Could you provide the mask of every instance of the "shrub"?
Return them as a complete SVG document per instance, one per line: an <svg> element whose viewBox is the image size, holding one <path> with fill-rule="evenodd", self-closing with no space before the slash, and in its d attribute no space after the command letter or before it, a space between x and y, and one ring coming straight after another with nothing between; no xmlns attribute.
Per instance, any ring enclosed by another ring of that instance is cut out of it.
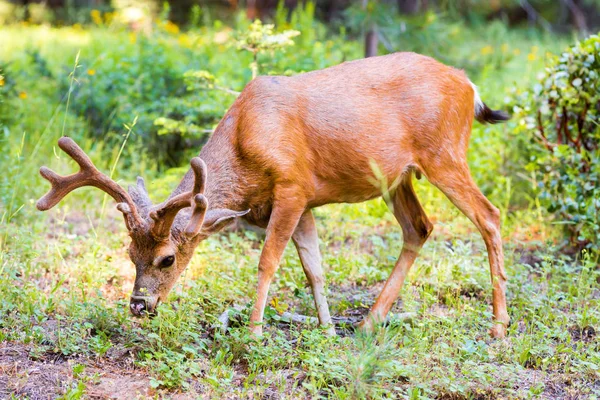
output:
<svg viewBox="0 0 600 400"><path fill-rule="evenodd" d="M515 108L515 114L518 118L517 133L524 132L531 138L526 149L529 159L528 170L533 173L542 204L555 215L558 223L563 224L565 233L570 245L579 249L591 247L600 240L600 54L600 36L593 35L575 45L559 56L551 57L545 72L533 89L520 97Z"/></svg>

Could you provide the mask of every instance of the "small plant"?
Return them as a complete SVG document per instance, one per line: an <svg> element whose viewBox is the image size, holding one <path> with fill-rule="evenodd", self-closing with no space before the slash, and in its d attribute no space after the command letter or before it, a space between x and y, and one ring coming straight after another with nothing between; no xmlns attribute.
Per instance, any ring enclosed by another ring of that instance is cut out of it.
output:
<svg viewBox="0 0 600 400"><path fill-rule="evenodd" d="M579 249L594 246L600 239L600 53L600 36L593 35L575 45L558 57L552 57L542 77L532 90L523 94L514 110L519 118L517 131L531 135L529 150L530 161L526 168L534 174L541 201L565 228L565 233L571 246Z"/></svg>
<svg viewBox="0 0 600 400"><path fill-rule="evenodd" d="M270 24L263 24L260 20L256 20L249 26L247 31L241 33L238 39L237 44L238 48L249 51L253 56L253 62L249 65L252 72L252 78L255 78L259 73L258 55L265 52L273 52L283 50L294 45L293 38L301 34L295 30L288 30L278 33L275 32L274 25Z"/></svg>

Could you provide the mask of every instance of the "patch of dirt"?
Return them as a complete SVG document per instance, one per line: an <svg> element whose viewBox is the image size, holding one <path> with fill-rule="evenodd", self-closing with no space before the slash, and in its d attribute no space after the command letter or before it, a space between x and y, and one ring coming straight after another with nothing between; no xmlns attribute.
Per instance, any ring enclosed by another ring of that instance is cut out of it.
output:
<svg viewBox="0 0 600 400"><path fill-rule="evenodd" d="M573 341L577 341L590 342L596 337L597 333L595 329L591 326L586 326L582 328L576 326L572 326L569 330Z"/></svg>
<svg viewBox="0 0 600 400"><path fill-rule="evenodd" d="M69 383L68 376L70 372L68 365L60 360L56 363L41 361L34 361L30 359L28 351L24 345L5 343L0 348L0 398L8 398L11 394L20 397L34 399L51 399L65 393Z"/></svg>
<svg viewBox="0 0 600 400"><path fill-rule="evenodd" d="M92 369L90 372L96 373L100 376L96 383L87 385L86 395L93 399L138 399L147 398L153 394L147 374L142 372L116 372L108 372L98 369Z"/></svg>
<svg viewBox="0 0 600 400"><path fill-rule="evenodd" d="M515 250L515 255L518 255L518 263L530 266L534 268L539 268L543 260L538 254L539 248L521 248Z"/></svg>
<svg viewBox="0 0 600 400"><path fill-rule="evenodd" d="M13 395L20 398L39 399L53 399L65 394L70 390L75 389L79 381L84 382L86 397L94 399L129 399L146 398L153 394L147 372L139 368L134 368L132 364L123 362L122 357L130 357L123 352L119 357L119 349L115 350L113 356L100 360L78 358L69 360L64 357L48 353L43 357L34 360L30 355L28 347L21 344L3 343L0 348L0 398L7 398ZM75 378L72 373L74 364L81 364L86 367L79 377ZM129 367L121 368L125 364L129 364Z"/></svg>
<svg viewBox="0 0 600 400"><path fill-rule="evenodd" d="M600 388L600 382L584 381L567 374L547 372L536 370L515 370L498 364L495 374L497 381L486 386L478 384L467 388L462 392L455 392L443 387L436 387L440 391L436 399L453 400L478 400L514 398L534 398L544 400L575 400L591 398L592 394L597 393Z"/></svg>

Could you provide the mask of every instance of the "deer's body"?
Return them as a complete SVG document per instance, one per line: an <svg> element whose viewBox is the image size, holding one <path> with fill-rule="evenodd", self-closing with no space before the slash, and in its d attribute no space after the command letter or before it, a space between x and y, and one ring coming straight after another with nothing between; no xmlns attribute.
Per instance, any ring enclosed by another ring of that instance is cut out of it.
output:
<svg viewBox="0 0 600 400"><path fill-rule="evenodd" d="M146 309L152 310L158 300L164 298L187 263L194 247L221 222L243 214L227 210L249 210L243 217L251 223L268 229L259 265L257 301L251 317L252 330L259 334L270 283L289 239L293 239L313 292L320 321L334 333L325 296L316 226L310 209L329 203L360 202L389 193L390 206L403 231L403 249L392 273L364 324L366 329L383 320L397 297L406 275L432 228L412 189L412 172L423 174L475 223L482 234L488 250L492 275L494 315L497 323L492 329L492 336L504 336L508 320L504 291L505 283L498 211L479 191L469 173L466 155L473 118L487 123L507 119L502 113L490 110L480 99L474 86L462 71L444 65L430 58L412 53L398 53L350 62L330 68L290 77L260 77L249 83L226 114L199 155L206 164L208 180L201 179L200 161L196 162L166 204L187 194L195 196L191 210L176 213L169 239L156 239L153 246L133 236L133 263L146 265L179 247L178 257L184 262L168 273L166 269L139 268L131 305L135 313L134 299L144 299ZM188 221L204 217L206 226L190 228ZM146 259L139 255L138 247L164 249L151 251ZM154 287L155 297L142 296L140 289ZM183 229L196 232L186 240L181 239ZM154 215L150 227L157 225L160 218ZM157 214L169 214L162 204Z"/></svg>
<svg viewBox="0 0 600 400"><path fill-rule="evenodd" d="M383 174L390 184L413 169L423 170L420 165L436 166L444 156L465 157L469 138L462 133L470 130L474 112L473 87L462 71L444 65L430 58L412 53L397 53L392 55L349 62L337 66L292 77L258 77L247 86L229 110L199 155L207 163L209 179L206 195L210 201L229 208L251 210L245 219L263 226L268 222L276 186L291 184L300 187L304 207L311 208L330 203L355 203L381 196L382 187L374 176L374 169ZM194 180L191 173L179 190L188 190ZM447 126L461 125L461 132L448 130ZM230 175L227 184L222 179Z"/></svg>

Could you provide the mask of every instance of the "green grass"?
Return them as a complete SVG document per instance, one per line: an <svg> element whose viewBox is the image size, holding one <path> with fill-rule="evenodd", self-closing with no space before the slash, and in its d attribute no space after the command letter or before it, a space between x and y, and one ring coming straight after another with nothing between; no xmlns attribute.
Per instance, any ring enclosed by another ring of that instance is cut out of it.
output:
<svg viewBox="0 0 600 400"><path fill-rule="evenodd" d="M110 62L137 51L127 32L101 28L80 29L13 26L0 31L0 62L14 82L14 90L0 107L0 143L3 174L0 183L0 396L78 398L115 393L128 397L204 396L210 398L410 398L478 399L497 398L592 398L600 396L600 349L596 333L600 328L600 275L597 254L573 260L554 248L557 232L519 174L517 149L511 148L511 126L474 126L469 158L475 179L502 212L511 325L506 340L491 340L486 333L491 324L491 287L485 247L475 229L432 185L418 180L416 190L436 228L411 271L388 326L368 337L342 330L339 337L329 338L316 326L281 323L279 315L286 310L315 316L310 292L294 247L289 245L272 287L264 337L260 340L248 335L247 319L255 294L257 265L262 237L251 231L228 232L201 243L191 263L156 318L148 320L131 319L127 310L135 272L125 252L128 239L120 218L111 205L102 211L103 196L93 189L78 191L46 215L35 211L34 202L49 187L36 173L42 163L65 173L74 168L53 146L63 131L77 138L104 172L114 166L126 128L113 124L104 131L115 134L114 146L92 139L94 127L75 94L67 112L66 103L76 53L81 51L74 85L87 86L97 75L122 73L123 67ZM330 205L316 211L331 311L336 316L356 316L372 304L394 264L402 243L402 232L381 199L357 205ZM512 85L526 87L542 67L544 51L559 51L569 40L493 26L479 32L460 28L445 55L471 72L487 103L500 108ZM195 54L232 87L240 90L248 77L248 58L231 46L214 49L212 39L226 28L219 26L189 33L198 45L185 51L178 36L158 35L151 37L148 45L168 49L164 58L178 71L177 63L193 68ZM182 168L162 172L149 156L137 151L156 111L150 102L139 108L133 89L122 93L118 121L130 122L141 117L119 164L116 177L128 183L139 173L148 178L151 195L161 200L183 175ZM360 42L329 43L321 37L321 46L332 50L326 58L318 46L303 47L287 56L277 55L274 70L317 68L360 56ZM227 333L211 329L220 314L235 305L235 323ZM430 43L411 43L408 49L433 54L442 50ZM220 106L224 110L232 99L225 96Z"/></svg>
<svg viewBox="0 0 600 400"><path fill-rule="evenodd" d="M203 243L167 304L161 306L157 319L136 321L128 316L127 299L134 275L122 245L128 240L123 232L97 228L98 237L87 231L88 221L75 213L63 223L42 221L25 227L4 225L11 239L2 253L0 337L7 347L22 346L33 360L73 360L82 365L110 364L113 354L129 348L135 355L132 366L150 376L149 386L158 386L156 394L167 394L170 390L238 397L275 392L289 397L318 396L341 398L396 396L465 398L532 397L544 392L550 398L596 394L600 349L590 327L598 327L600 316L598 309L599 278L594 259L574 263L547 250L535 252L540 260L534 267L521 262L522 252L533 251L506 239L509 304L512 322L507 339L492 341L487 334L491 320L489 271L482 241L464 221L437 224L439 228L425 247L393 312L413 312L417 315L408 321L392 320L390 326L373 336L326 337L316 326L278 325L276 308L267 311L269 325L262 341L251 338L245 325L254 291L260 241L250 233L230 233ZM319 211L318 218L332 313L341 316L370 305L392 266L401 246L400 230L387 216L381 219L381 203L373 202L357 206L328 206ZM271 291L278 308L314 316L312 301L295 251L289 247ZM241 322L226 333L213 332L210 325L232 303L243 305ZM77 381L93 392L94 384L85 372ZM447 232L455 229L470 232L459 236Z"/></svg>

